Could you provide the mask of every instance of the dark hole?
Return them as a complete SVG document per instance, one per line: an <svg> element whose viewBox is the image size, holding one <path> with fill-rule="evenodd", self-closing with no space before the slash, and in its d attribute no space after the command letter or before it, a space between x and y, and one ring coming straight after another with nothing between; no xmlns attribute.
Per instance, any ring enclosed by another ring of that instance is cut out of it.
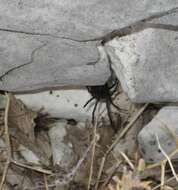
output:
<svg viewBox="0 0 178 190"><path fill-rule="evenodd" d="M160 149L156 150L160 153L161 153L161 150Z"/></svg>

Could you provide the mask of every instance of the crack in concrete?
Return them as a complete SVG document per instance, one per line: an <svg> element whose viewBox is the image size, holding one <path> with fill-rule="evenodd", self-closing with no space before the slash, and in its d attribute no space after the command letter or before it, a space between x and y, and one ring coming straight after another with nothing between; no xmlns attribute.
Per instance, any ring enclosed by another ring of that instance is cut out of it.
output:
<svg viewBox="0 0 178 190"><path fill-rule="evenodd" d="M17 30L5 28L0 28L0 31L5 32L14 33L27 35L36 36L41 36L50 37L69 40L76 42L83 42L85 41L70 38L68 37L59 36L47 33L33 32L24 31L20 30Z"/></svg>
<svg viewBox="0 0 178 190"><path fill-rule="evenodd" d="M152 15L146 18L140 20L133 23L128 26L124 27L120 29L115 30L107 34L103 37L103 44L111 40L115 37L121 37L136 33L137 32L141 31L148 28L162 29L174 31L178 31L178 26L171 25L167 24L156 24L148 22L151 21L155 19L161 18L161 17L169 15L178 11L178 6L167 11L160 12Z"/></svg>
<svg viewBox="0 0 178 190"><path fill-rule="evenodd" d="M107 34L100 37L83 40L73 39L74 38L59 36L55 35L46 33L32 32L17 30L2 28L0 28L0 31L5 32L7 32L21 34L36 36L43 36L57 38L68 40L81 43L84 42L84 43L94 41L101 41L101 45L104 46L105 43L111 40L115 37L120 37L132 34L139 31L149 28L163 29L167 30L178 31L178 24L177 26L165 24L149 23L149 21L151 21L157 18L161 18L162 17L173 13L178 11L178 7L176 7L166 11L158 12L148 17L135 22L127 26L120 29L117 29ZM31 58L29 62L23 64L13 68L9 70L2 75L0 77L0 81L2 82L5 76L12 72L13 71L23 67L30 64L34 62L34 56L36 52L37 51L45 46L46 46L47 43L46 43L39 47L38 47L32 51L31 56ZM99 57L96 61L87 63L86 65L95 65L100 59L100 55Z"/></svg>
<svg viewBox="0 0 178 190"><path fill-rule="evenodd" d="M84 42L99 41L106 42L112 39L117 36L122 37L120 36L125 36L133 33L139 30L142 30L148 27L157 27L153 25L151 26L145 24L149 21L151 21L157 18L157 19L170 14L174 13L178 11L178 7L175 7L166 11L158 12L154 14L143 19L142 19L130 24L129 25L119 29L117 29L106 34L102 36L94 38L90 38L85 40L81 40L68 37L55 35L47 33L33 32L18 30L2 28L0 28L0 31L15 33L23 34L27 35L38 36L43 36L57 38L69 40L76 42L80 42L80 43ZM166 28L166 25L165 28L163 27L162 29L167 29L172 30L172 26L169 25L168 24ZM168 27L170 26L170 28ZM136 27L136 31L135 29ZM174 28L173 30L175 30ZM177 29L176 30L177 32Z"/></svg>
<svg viewBox="0 0 178 190"><path fill-rule="evenodd" d="M46 43L44 43L44 44L34 49L31 54L30 61L27 62L21 65L14 67L10 69L0 76L0 81L2 82L5 76L6 76L10 73L18 69L30 64L34 62L34 56L36 52L48 44Z"/></svg>

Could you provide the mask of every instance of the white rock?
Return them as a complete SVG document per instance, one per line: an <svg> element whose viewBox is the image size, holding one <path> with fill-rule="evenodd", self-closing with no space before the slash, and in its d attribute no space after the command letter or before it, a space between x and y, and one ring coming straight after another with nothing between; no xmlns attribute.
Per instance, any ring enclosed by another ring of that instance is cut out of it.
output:
<svg viewBox="0 0 178 190"><path fill-rule="evenodd" d="M92 97L86 89L72 89L74 90L69 89L63 90L65 89L62 90L51 91L47 91L39 93L31 94L17 95L16 97L20 99L30 108L34 110L38 111L43 108L44 108L43 112L47 112L48 113L53 117L63 118L68 119L74 119L78 121L82 121L91 120L93 108L96 100L94 100L88 104L85 108L83 107L87 101ZM100 107L100 112L105 109L105 106L103 102ZM96 110L96 114L97 116L97 112Z"/></svg>
<svg viewBox="0 0 178 190"><path fill-rule="evenodd" d="M149 163L155 163L165 158L162 153L160 149L158 147L158 142L156 136L158 137L159 141L160 144L162 148L168 155L173 152L176 148L176 141L174 137L174 135L178 137L178 124L177 126L178 120L178 107L167 106L167 107L162 108L158 113L152 120L152 121L145 126L140 132L138 136L139 147L143 157ZM178 158L178 155L176 155L176 158Z"/></svg>
<svg viewBox="0 0 178 190"><path fill-rule="evenodd" d="M64 142L64 138L67 134L66 128L67 122L65 121L60 121L53 125L53 126L49 131L49 135L51 143L52 153L53 159L53 163L54 165L58 165L63 168L68 168L70 164L74 161L74 154L71 146L67 144Z"/></svg>
<svg viewBox="0 0 178 190"><path fill-rule="evenodd" d="M19 148L19 150L24 159L29 163L38 164L36 165L40 164L40 160L37 156L37 154L36 156L33 152L22 145L20 145Z"/></svg>

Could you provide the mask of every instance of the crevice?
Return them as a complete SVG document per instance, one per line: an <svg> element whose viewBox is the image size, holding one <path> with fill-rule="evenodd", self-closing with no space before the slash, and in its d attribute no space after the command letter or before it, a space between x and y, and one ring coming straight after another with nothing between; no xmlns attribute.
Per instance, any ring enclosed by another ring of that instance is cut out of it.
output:
<svg viewBox="0 0 178 190"><path fill-rule="evenodd" d="M76 42L83 42L85 41L70 38L68 37L59 36L47 33L33 32L24 31L20 30L9 29L5 28L0 28L0 31L5 32L14 33L27 35L36 36L42 36L56 38L62 39L69 40Z"/></svg>
<svg viewBox="0 0 178 190"><path fill-rule="evenodd" d="M108 34L105 35L102 39L102 44L103 44L111 40L115 37L121 37L136 33L143 30L148 28L161 29L169 30L174 31L178 31L178 26L166 24L162 24L158 23L158 24L151 23L149 22L155 19L161 18L161 17L169 15L178 11L178 6L167 11L160 12L152 15L146 18L140 20L133 23L128 26L113 31Z"/></svg>
<svg viewBox="0 0 178 190"><path fill-rule="evenodd" d="M18 69L30 64L34 62L34 57L36 52L45 46L46 46L47 43L44 43L44 44L36 48L32 51L30 61L27 62L21 65L14 67L10 69L0 76L0 81L2 82L5 76L6 76L10 73Z"/></svg>

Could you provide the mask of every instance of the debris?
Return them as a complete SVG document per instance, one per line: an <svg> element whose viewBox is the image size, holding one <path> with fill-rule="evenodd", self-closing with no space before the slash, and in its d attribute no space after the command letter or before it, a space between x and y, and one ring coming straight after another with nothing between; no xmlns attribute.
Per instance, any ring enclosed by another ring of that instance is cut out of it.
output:
<svg viewBox="0 0 178 190"><path fill-rule="evenodd" d="M9 116L9 126L14 128L15 129L20 130L21 133L32 142L36 141L35 140L35 136L34 131L35 124L34 120L37 116L37 113L33 111L32 111L26 107L24 103L21 101L17 99L12 95L10 95L10 101Z"/></svg>

